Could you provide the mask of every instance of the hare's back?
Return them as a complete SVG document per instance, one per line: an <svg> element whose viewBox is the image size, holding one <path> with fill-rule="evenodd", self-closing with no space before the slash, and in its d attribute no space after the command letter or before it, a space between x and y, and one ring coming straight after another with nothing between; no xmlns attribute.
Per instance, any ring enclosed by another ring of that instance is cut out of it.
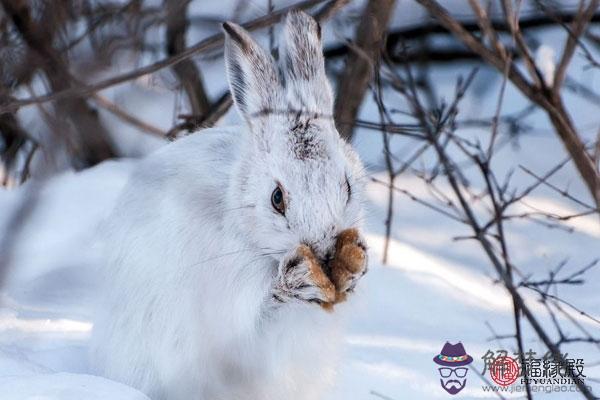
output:
<svg viewBox="0 0 600 400"><path fill-rule="evenodd" d="M229 128L207 129L181 139L162 148L142 160L135 169L123 193L115 214L121 218L135 219L138 225L140 221L156 221L164 218L185 218L188 213L208 215L219 215L218 210L211 209L222 207L229 183L232 166L237 158L242 128Z"/></svg>
<svg viewBox="0 0 600 400"><path fill-rule="evenodd" d="M206 129L181 139L162 148L147 158L145 162L137 172L142 176L137 178L152 180L157 179L168 180L169 184L182 185L188 191L195 188L206 189L205 184L218 187L227 187L231 167L237 157L242 128L231 127ZM145 176L149 172L152 176Z"/></svg>

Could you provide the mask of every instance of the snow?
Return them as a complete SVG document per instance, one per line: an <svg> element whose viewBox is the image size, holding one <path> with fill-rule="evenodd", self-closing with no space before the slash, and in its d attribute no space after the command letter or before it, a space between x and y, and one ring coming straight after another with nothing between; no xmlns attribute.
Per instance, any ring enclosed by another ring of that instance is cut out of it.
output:
<svg viewBox="0 0 600 400"><path fill-rule="evenodd" d="M555 62L555 52L550 46L546 45L541 45L537 50L535 56L535 61L537 68L541 71L544 81L547 86L552 87L553 85L554 76L556 67Z"/></svg>
<svg viewBox="0 0 600 400"><path fill-rule="evenodd" d="M16 376L0 378L0 387L6 389L2 394L4 400L36 399L53 400L102 400L106 399L117 400L148 400L148 397L136 390L116 382L99 377L82 374L58 373L48 373L31 376Z"/></svg>
<svg viewBox="0 0 600 400"><path fill-rule="evenodd" d="M409 200L397 198L397 236L411 235L411 240L392 240L388 265L380 265L383 244L382 225L385 191L383 186L371 182L369 189L367 240L370 246L371 270L361 283L353 309L344 311L352 314L345 340L345 354L336 384L327 398L375 398L372 391L396 398L442 398L446 395L438 386L435 367L431 360L446 340L463 342L475 359L475 368L482 370L480 358L488 348L498 348L487 340L491 335L483 321L489 321L493 326L510 331L512 324L511 304L503 288L488 277L485 261L476 252L457 261L443 254L452 245L448 237L453 228L439 216L431 220ZM111 208L131 169L132 161L107 162L80 173L67 173L45 182L38 199L44 206L31 215L14 254L16 267L12 272L3 298L0 322L0 399L48 398L53 399L143 399L143 394L117 383L88 375L86 348L92 326L92 309L95 292L92 264L95 256L93 233L96 226ZM568 251L592 249L600 234L594 220L581 223L580 247L567 242ZM0 198L2 208L8 210L19 204L19 197L28 192L25 187L4 193ZM486 397L476 376L471 376L463 396L478 398ZM597 303L599 297L588 288L589 304ZM598 329L587 319L577 316L590 329ZM431 224L438 224L437 233L430 235ZM537 308L533 296L526 297L530 305ZM417 184L406 179L402 183L410 187ZM528 346L540 349L539 343L529 342ZM413 219L404 216L418 212Z"/></svg>
<svg viewBox="0 0 600 400"><path fill-rule="evenodd" d="M351 315L344 342L344 353L338 377L326 399L378 399L378 394L393 399L428 399L449 398L439 386L436 366L431 360L446 341L462 341L475 360L474 370L483 371L482 355L489 349L515 350L514 340L492 341L491 325L500 335L514 332L511 300L502 286L496 283L493 269L476 243L452 240L470 233L467 228L411 201L400 193L396 194L388 265L381 265L387 192L383 186L373 182L368 187L366 234L370 249L371 270L360 284L353 307L343 310ZM94 240L95 228L110 211L136 160L123 159L104 163L79 173L65 172L44 181L37 190L38 205L20 230L6 233L19 235L11 255L12 267L0 295L0 400L43 399L101 399L130 400L147 398L138 391L90 374L86 351L92 324L97 288L93 268L97 255ZM565 258L569 273L600 257L600 225L593 215L558 223L575 231L552 230L518 219L508 226L513 261L526 273L541 279ZM494 168L505 172L521 164L543 174L565 156L563 147L549 130L545 114L537 112L527 121L538 130L507 144L494 160ZM134 114L166 130L172 125L173 93L164 88L167 72L154 79L142 78L133 85L113 88L102 93ZM474 83L474 93L460 105L463 118L492 116L501 81L484 68ZM101 112L126 154L137 157L165 144L140 132ZM586 275L587 285L561 288L561 295L600 319L599 269L593 269ZM361 130L353 141L373 176L383 179L380 132ZM517 213L540 207L562 215L576 212L571 202L542 187L511 211ZM590 139L598 132L597 106L571 95L567 103L582 134ZM16 189L0 191L0 232L4 232L10 216L33 190L30 183ZM450 98L458 75L469 69L453 66L437 68L433 76L437 92ZM566 348L571 356L584 357L586 376L600 378L599 352L589 352L589 346L570 345ZM219 95L225 87L221 61L201 60L211 94ZM554 177L559 186L568 186L572 194L587 200L587 194L571 164ZM549 54L561 52L562 40L556 40L556 34L542 32L540 62L549 67ZM456 397L477 399L496 397L481 390L482 380L471 370L466 388ZM400 176L395 185L425 198L431 197L421 180L408 174ZM521 110L528 103L509 84L505 97L504 112ZM600 85L596 72L584 70L580 56L572 69L595 91ZM533 293L523 292L528 305L539 314L543 324L550 327L550 320ZM404 157L416 148L407 138L392 138L394 153ZM600 325L570 310L570 316L596 336L600 335ZM393 17L397 24L409 24L422 14L405 8ZM542 352L543 348L528 325L524 324L526 347ZM372 101L366 100L362 111L364 119L377 120L377 111ZM515 185L522 187L532 182L532 178L516 170ZM541 395L535 398L565 399L562 394ZM222 123L234 122L238 117L230 111ZM587 380L594 391L600 394L600 383ZM214 14L230 15L231 11L215 8ZM470 134L486 137L483 131L475 129ZM463 2L456 13L467 12ZM440 184L440 189L448 194L450 189ZM30 118L31 127L40 125Z"/></svg>

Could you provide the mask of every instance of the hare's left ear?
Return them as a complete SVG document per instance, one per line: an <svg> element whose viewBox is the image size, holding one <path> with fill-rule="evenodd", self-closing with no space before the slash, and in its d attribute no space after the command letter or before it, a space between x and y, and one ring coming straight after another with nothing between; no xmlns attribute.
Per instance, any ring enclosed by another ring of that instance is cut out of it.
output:
<svg viewBox="0 0 600 400"><path fill-rule="evenodd" d="M263 113L272 111L281 103L282 89L276 64L271 55L258 45L242 27L230 22L224 22L223 27L226 36L225 45L225 58L228 74L230 90L236 105L240 113L251 126L256 117Z"/></svg>
<svg viewBox="0 0 600 400"><path fill-rule="evenodd" d="M333 110L333 96L331 87L326 75L321 39L321 27L311 16L301 11L291 11L286 18L283 36L283 41L280 45L280 62L284 77L290 105L307 111L330 114Z"/></svg>

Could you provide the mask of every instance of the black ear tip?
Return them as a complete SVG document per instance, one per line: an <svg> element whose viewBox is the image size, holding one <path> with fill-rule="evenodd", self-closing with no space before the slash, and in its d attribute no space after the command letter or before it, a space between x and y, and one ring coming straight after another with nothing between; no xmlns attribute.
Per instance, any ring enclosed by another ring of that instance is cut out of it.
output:
<svg viewBox="0 0 600 400"><path fill-rule="evenodd" d="M321 25L318 20L317 22L315 19L316 25L316 31L318 39L321 40L322 38L322 30Z"/></svg>
<svg viewBox="0 0 600 400"><path fill-rule="evenodd" d="M242 49L246 50L248 46L247 40L243 38L244 32L243 28L234 23L228 22L223 22L222 27L227 36L239 45Z"/></svg>
<svg viewBox="0 0 600 400"><path fill-rule="evenodd" d="M234 32L233 28L229 22L226 21L222 23L222 27L225 32L230 35L233 35L234 33Z"/></svg>

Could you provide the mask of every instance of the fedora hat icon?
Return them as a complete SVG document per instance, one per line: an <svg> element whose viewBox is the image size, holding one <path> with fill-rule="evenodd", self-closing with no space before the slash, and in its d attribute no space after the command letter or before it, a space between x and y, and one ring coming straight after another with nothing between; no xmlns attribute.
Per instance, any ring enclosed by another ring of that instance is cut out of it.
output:
<svg viewBox="0 0 600 400"><path fill-rule="evenodd" d="M474 360L471 356L467 354L463 345L461 342L455 344L451 344L448 342L446 342L443 347L441 351L438 355L433 358L433 360L436 364L449 367L453 367L464 366L469 364Z"/></svg>

